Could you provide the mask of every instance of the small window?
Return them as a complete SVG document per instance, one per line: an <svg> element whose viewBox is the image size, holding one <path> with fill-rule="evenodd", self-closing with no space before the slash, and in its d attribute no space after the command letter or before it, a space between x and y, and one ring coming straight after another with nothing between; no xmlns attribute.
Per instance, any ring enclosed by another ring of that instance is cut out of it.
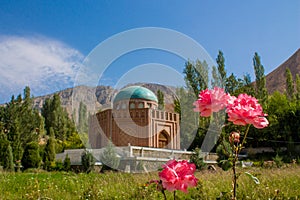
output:
<svg viewBox="0 0 300 200"><path fill-rule="evenodd" d="M121 109L126 109L126 105L127 104L123 103L122 102Z"/></svg>
<svg viewBox="0 0 300 200"><path fill-rule="evenodd" d="M138 106L138 108L144 108L144 104L143 103L139 103Z"/></svg>
<svg viewBox="0 0 300 200"><path fill-rule="evenodd" d="M130 109L135 109L135 103L130 103Z"/></svg>

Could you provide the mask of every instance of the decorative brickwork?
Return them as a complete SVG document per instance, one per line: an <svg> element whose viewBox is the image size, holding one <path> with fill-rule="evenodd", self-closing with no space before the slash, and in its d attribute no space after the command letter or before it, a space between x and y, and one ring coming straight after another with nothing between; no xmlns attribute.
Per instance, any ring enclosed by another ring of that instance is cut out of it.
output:
<svg viewBox="0 0 300 200"><path fill-rule="evenodd" d="M111 140L115 146L128 146L128 144L135 146L161 148L174 149L180 149L180 136L179 115L176 113L168 112L157 109L157 103L155 100L155 96L148 99L141 98L143 97L127 99L121 99L125 96L123 92L121 97L117 95L118 102L114 102L113 108L104 110L96 114L91 120L89 131L89 141L91 145L91 148L101 148L106 146L108 140Z"/></svg>

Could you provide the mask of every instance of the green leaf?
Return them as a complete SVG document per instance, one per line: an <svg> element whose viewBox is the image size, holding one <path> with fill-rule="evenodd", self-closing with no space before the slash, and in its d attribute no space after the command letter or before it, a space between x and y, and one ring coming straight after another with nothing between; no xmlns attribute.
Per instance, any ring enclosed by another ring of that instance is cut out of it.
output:
<svg viewBox="0 0 300 200"><path fill-rule="evenodd" d="M248 172L245 172L245 174L249 176L251 179L252 177L252 179L255 183L256 184L260 184L260 183L259 179Z"/></svg>

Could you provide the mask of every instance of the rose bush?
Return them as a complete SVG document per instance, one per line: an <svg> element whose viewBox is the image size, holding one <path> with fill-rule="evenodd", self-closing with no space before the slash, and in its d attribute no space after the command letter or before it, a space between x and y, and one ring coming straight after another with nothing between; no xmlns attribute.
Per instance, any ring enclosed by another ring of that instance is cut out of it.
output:
<svg viewBox="0 0 300 200"><path fill-rule="evenodd" d="M211 90L207 89L200 92L199 95L199 99L192 104L195 106L194 111L199 112L201 117L210 117L214 112L218 112L224 108L228 116L227 120L235 125L243 126L247 125L247 129L243 134L238 130L230 133L228 138L231 148L231 152L228 152L229 156L228 161L232 163L233 179L233 190L232 199L236 199L237 180L238 176L236 172L236 164L238 160L238 156L242 148L248 133L250 125L252 125L256 128L261 129L266 127L270 124L266 118L267 114L263 113L262 106L259 104L257 99L249 95L245 94L241 94L236 97L229 94L225 93L223 89L216 87ZM242 142L239 141L242 134L244 136Z"/></svg>

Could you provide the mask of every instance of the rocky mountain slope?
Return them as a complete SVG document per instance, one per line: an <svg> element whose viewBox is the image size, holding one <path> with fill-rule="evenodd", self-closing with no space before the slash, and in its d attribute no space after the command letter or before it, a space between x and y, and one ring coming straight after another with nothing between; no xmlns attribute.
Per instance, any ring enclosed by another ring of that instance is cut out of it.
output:
<svg viewBox="0 0 300 200"><path fill-rule="evenodd" d="M299 48L296 52L283 63L278 67L266 76L266 86L268 90L268 93L271 94L276 91L278 91L282 93L285 92L286 88L286 78L285 73L287 68L289 68L293 76L294 81L295 80L296 74L300 74L300 50Z"/></svg>
<svg viewBox="0 0 300 200"><path fill-rule="evenodd" d="M61 99L62 106L66 108L66 109L70 115L79 108L80 100L87 105L87 110L92 113L103 108L112 106L110 104L114 96L118 91L110 86L99 86L95 87L81 86L76 87L67 89L57 92ZM156 94L159 89L164 93L164 97L166 105L166 109L170 110L174 109L169 105L173 103L175 92L175 88L157 84L147 83L137 83L131 85L139 85L148 88ZM47 98L51 98L54 94L47 95L34 98L34 107L40 109L41 109L44 103Z"/></svg>

